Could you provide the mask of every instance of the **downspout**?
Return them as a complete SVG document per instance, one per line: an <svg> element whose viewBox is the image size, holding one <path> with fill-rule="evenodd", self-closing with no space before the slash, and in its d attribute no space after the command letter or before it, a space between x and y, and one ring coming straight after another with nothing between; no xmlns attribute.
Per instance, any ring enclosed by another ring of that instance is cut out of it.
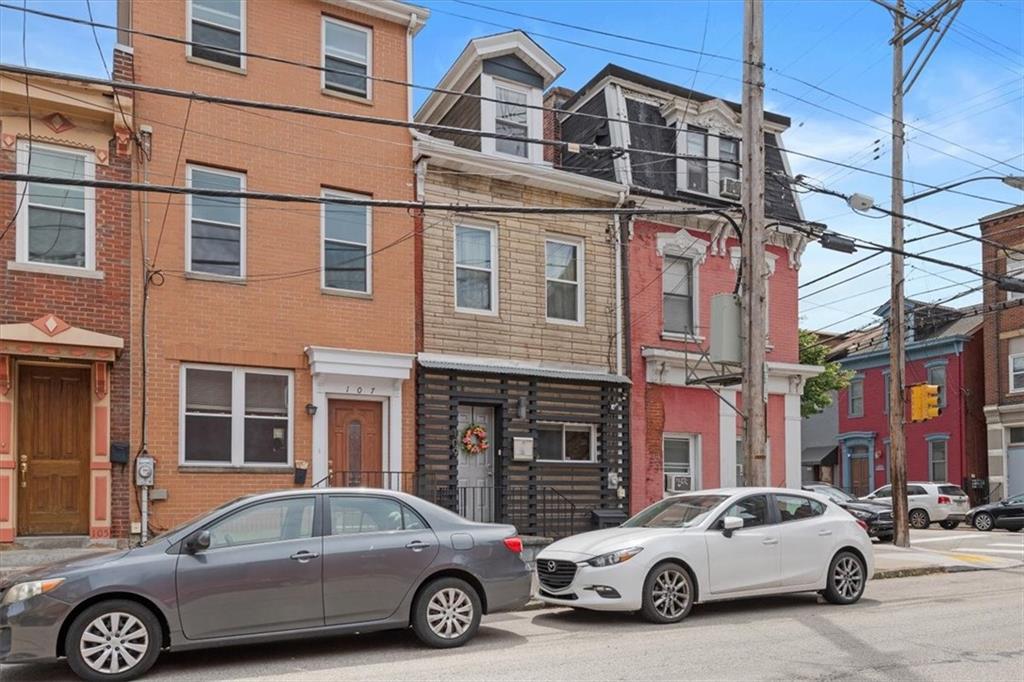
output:
<svg viewBox="0 0 1024 682"><path fill-rule="evenodd" d="M141 236L142 290L140 307L140 443L136 458L148 455L148 398L147 394L148 384L148 327L147 320L149 291L153 274L148 259L148 237L150 226L148 192L142 192ZM142 181L144 185L149 185L149 162L152 151L152 127L143 124L140 128L140 137L145 143L139 147L142 166ZM141 486L141 495L138 501L140 513L140 542L144 544L148 540L149 524L149 499L147 486Z"/></svg>
<svg viewBox="0 0 1024 682"><path fill-rule="evenodd" d="M615 275L615 331L615 370L617 375L623 375L624 367L624 348L623 335L625 331L623 324L623 307L625 303L625 298L623 294L623 259L625 251L622 237L624 228L622 218L618 212L614 214ZM620 209L624 206L629 196L628 188L619 192L619 197L614 208Z"/></svg>

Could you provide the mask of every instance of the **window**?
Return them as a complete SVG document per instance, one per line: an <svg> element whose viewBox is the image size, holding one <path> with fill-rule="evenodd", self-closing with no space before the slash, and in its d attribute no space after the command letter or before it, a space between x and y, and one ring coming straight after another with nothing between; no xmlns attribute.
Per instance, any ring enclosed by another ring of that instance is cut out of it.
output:
<svg viewBox="0 0 1024 682"><path fill-rule="evenodd" d="M699 487L696 477L696 461L697 457L696 436L666 436L663 440L663 468L666 479L666 490L673 492L679 492L685 490L695 490ZM683 486L669 484L685 482Z"/></svg>
<svg viewBox="0 0 1024 682"><path fill-rule="evenodd" d="M940 408L945 408L947 404L946 377L946 367L944 364L932 366L927 368L927 383L937 385L938 387L938 399Z"/></svg>
<svg viewBox="0 0 1024 682"><path fill-rule="evenodd" d="M694 261L688 258L666 255L665 260L666 264L662 273L663 291L663 323L665 332L691 335L695 333L694 324L694 300L693 271Z"/></svg>
<svg viewBox="0 0 1024 682"><path fill-rule="evenodd" d="M673 528L691 527L699 524L724 501L727 497L723 495L686 495L662 500L649 506L622 524L622 527Z"/></svg>
<svg viewBox="0 0 1024 682"><path fill-rule="evenodd" d="M310 538L313 534L313 526L315 503L315 496L279 499L261 503L245 508L215 523L208 529L210 533L210 549Z"/></svg>
<svg viewBox="0 0 1024 682"><path fill-rule="evenodd" d="M1024 444L1024 427L1012 427L1008 429L1008 440L1010 445L1017 445Z"/></svg>
<svg viewBox="0 0 1024 682"><path fill-rule="evenodd" d="M455 239L456 283L456 309L474 312L496 312L496 274L495 269L496 249L494 228L456 226Z"/></svg>
<svg viewBox="0 0 1024 682"><path fill-rule="evenodd" d="M1006 275L1011 277L1024 278L1024 254L1008 252L1006 260ZM1006 300L1016 300L1024 297L1024 294L1016 292L1006 292Z"/></svg>
<svg viewBox="0 0 1024 682"><path fill-rule="evenodd" d="M954 485L942 485L937 487L940 494L962 497L966 497L966 494L960 486Z"/></svg>
<svg viewBox="0 0 1024 682"><path fill-rule="evenodd" d="M781 522L795 521L822 515L825 511L825 506L819 502L805 497L793 495L775 495L775 500Z"/></svg>
<svg viewBox="0 0 1024 682"><path fill-rule="evenodd" d="M524 138L528 138L528 110L526 106L528 97L526 92L496 84L495 91L496 106L495 111L495 133ZM495 139L495 151L525 158L528 154L528 144L524 141L501 139Z"/></svg>
<svg viewBox="0 0 1024 682"><path fill-rule="evenodd" d="M947 440L931 440L928 444L929 474L929 481L946 481L948 477L947 468Z"/></svg>
<svg viewBox="0 0 1024 682"><path fill-rule="evenodd" d="M193 57L236 68L244 68L244 57L238 53L244 51L245 15L245 0L190 0L190 14L187 39L194 44L187 46L188 54Z"/></svg>
<svg viewBox="0 0 1024 682"><path fill-rule="evenodd" d="M889 414L890 408L890 381L891 375L889 371L885 371L883 374L883 414Z"/></svg>
<svg viewBox="0 0 1024 682"><path fill-rule="evenodd" d="M767 499L766 495L755 495L746 498L734 504L727 509L723 516L732 516L741 518L744 522L743 528L759 526L767 524L769 519L769 511Z"/></svg>
<svg viewBox="0 0 1024 682"><path fill-rule="evenodd" d="M182 370L181 460L182 464L246 466L288 465L291 461L292 377L291 372L198 365L185 365Z"/></svg>
<svg viewBox="0 0 1024 682"><path fill-rule="evenodd" d="M369 98L371 94L371 85L370 81L372 56L372 30L327 17L323 17L323 71L322 87L327 90L350 94L364 98Z"/></svg>
<svg viewBox="0 0 1024 682"><path fill-rule="evenodd" d="M424 522L413 512L397 501L383 498L338 496L330 498L329 503L331 526L331 531L334 535L409 530L419 530L425 528Z"/></svg>
<svg viewBox="0 0 1024 682"><path fill-rule="evenodd" d="M1008 357L1010 370L1010 391L1015 392L1024 391L1024 354L1019 355L1011 355Z"/></svg>
<svg viewBox="0 0 1024 682"><path fill-rule="evenodd" d="M322 287L329 289L370 293L371 207L337 204L324 204L322 210L323 250L322 254L323 272ZM323 191L323 196L353 196L335 192Z"/></svg>
<svg viewBox="0 0 1024 682"><path fill-rule="evenodd" d="M922 486L914 485L907 485L907 492L908 496L915 495L928 495L927 491Z"/></svg>
<svg viewBox="0 0 1024 682"><path fill-rule="evenodd" d="M546 267L546 315L549 320L577 322L582 322L582 295L580 258L581 244L548 239L545 243Z"/></svg>
<svg viewBox="0 0 1024 682"><path fill-rule="evenodd" d="M594 426L582 424L538 424L537 431L537 459L543 461L580 462L591 462L596 461Z"/></svg>
<svg viewBox="0 0 1024 682"><path fill-rule="evenodd" d="M740 179L740 168L738 164L740 160L740 141L734 138L721 137L719 140L719 158L722 162L719 165L719 174L721 178ZM729 161L737 163L724 163Z"/></svg>
<svg viewBox="0 0 1024 682"><path fill-rule="evenodd" d="M863 377L854 379L850 382L848 394L849 399L848 408L848 417L864 417L864 392Z"/></svg>
<svg viewBox="0 0 1024 682"><path fill-rule="evenodd" d="M874 496L878 498L887 498L891 497L891 486L887 485L880 488L873 493Z"/></svg>
<svg viewBox="0 0 1024 682"><path fill-rule="evenodd" d="M693 126L688 126L686 134L686 156L702 157L702 158L686 160L687 190L701 193L708 194L708 164L706 159L708 155L707 148L707 129Z"/></svg>
<svg viewBox="0 0 1024 682"><path fill-rule="evenodd" d="M186 195L187 225L186 259L188 272L239 278L244 276L245 230L244 226L245 210L244 198L213 197ZM186 170L187 186L194 188L239 191L245 190L245 174L199 167L189 165Z"/></svg>
<svg viewBox="0 0 1024 682"><path fill-rule="evenodd" d="M95 266L94 257L95 201L94 188L35 183L18 183L18 196L15 201L24 204L17 217L17 262L62 266L92 270ZM30 150L27 140L18 141L17 154L17 172L79 180L93 180L95 173L94 159L91 153L59 148L33 143Z"/></svg>

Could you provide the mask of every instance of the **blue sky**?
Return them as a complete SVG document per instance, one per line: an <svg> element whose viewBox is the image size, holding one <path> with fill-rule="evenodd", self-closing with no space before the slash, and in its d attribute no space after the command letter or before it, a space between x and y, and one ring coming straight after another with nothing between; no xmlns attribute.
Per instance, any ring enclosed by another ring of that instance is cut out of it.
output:
<svg viewBox="0 0 1024 682"><path fill-rule="evenodd" d="M609 61L724 98L739 99L742 3L738 0L525 1L472 0L491 9L443 0L423 1L433 14L415 42L415 83L433 86L471 38L522 27L567 68L558 85L576 89ZM794 120L784 139L789 149L885 173L889 172L890 19L884 10L866 0L766 0L767 107ZM905 178L939 185L973 175L1024 175L1024 0L967 0L954 26L906 100L908 139ZM800 291L802 296L834 282L840 285L800 301L803 327L838 331L870 323L870 311L888 299L887 267L858 278L852 276L888 261L879 256L868 263ZM29 16L27 48L29 65L97 75L103 71L90 29ZM865 193L888 206L890 180L792 155L791 168L843 193ZM845 233L887 243L890 223L854 215L839 199L812 194L804 197L805 216ZM945 193L907 205L906 213L950 227L962 226L1007 206L989 201ZM927 300L939 300L978 286L978 278L947 267L908 259L907 292ZM22 64L21 12L0 9L0 60ZM800 281L807 282L866 254L844 255L811 246L805 254ZM498 12L495 8L703 51L703 56L597 35ZM994 181L978 181L963 190L1006 202L1024 202L1024 194ZM981 266L981 244L971 242L930 254L962 265ZM85 18L85 0L29 1L31 7ZM92 0L96 20L114 24L114 1ZM911 250L929 249L962 240L955 236L939 236L912 245ZM109 62L113 33L98 32ZM910 223L907 239L935 231ZM979 294L958 298L957 305L978 302ZM565 40L588 44L625 55L569 44ZM923 8L926 0L909 0L908 7ZM908 195L920 189L908 184Z"/></svg>

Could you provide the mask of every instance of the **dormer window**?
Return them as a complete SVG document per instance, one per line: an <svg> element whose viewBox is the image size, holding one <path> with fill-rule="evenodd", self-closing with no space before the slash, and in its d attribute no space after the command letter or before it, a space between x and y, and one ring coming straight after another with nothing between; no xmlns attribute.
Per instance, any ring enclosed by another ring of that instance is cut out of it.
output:
<svg viewBox="0 0 1024 682"><path fill-rule="evenodd" d="M677 190L733 200L739 200L741 183L739 125L739 116L720 100L708 100L693 111L683 102L673 99L661 104L659 111L668 124L676 126L681 132L676 136L676 152L683 158L677 159ZM701 124L696 126L691 120Z"/></svg>
<svg viewBox="0 0 1024 682"><path fill-rule="evenodd" d="M719 147L719 175L722 180L730 179L735 181L738 184L740 177L740 168L738 164L740 160L740 144L738 139L725 137L721 137L718 141ZM721 195L729 195L734 188L727 182L722 182L720 189Z"/></svg>
<svg viewBox="0 0 1024 682"><path fill-rule="evenodd" d="M529 136L527 100L527 92L496 84L495 89L496 108L495 123L495 132L499 134L516 136L525 138ZM528 146L526 142L504 139L495 139L495 148L497 152L526 158L528 154Z"/></svg>

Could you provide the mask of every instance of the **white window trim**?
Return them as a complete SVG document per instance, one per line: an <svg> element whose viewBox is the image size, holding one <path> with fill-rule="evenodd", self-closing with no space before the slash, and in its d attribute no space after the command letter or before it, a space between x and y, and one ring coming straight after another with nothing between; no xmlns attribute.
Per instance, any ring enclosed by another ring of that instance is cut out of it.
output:
<svg viewBox="0 0 1024 682"><path fill-rule="evenodd" d="M930 479L937 482L948 481L949 467L949 444L950 440L947 436L946 438L934 438L927 441L928 475ZM944 458L943 462L945 475L939 479L934 479L932 476L934 463L933 452L933 447L939 443L943 444L944 450Z"/></svg>
<svg viewBox="0 0 1024 682"><path fill-rule="evenodd" d="M673 233L659 233L656 238L656 253L662 257L662 272L668 269L663 260L667 256L690 259L692 266L692 289L693 309L692 313L693 327L693 333L687 334L665 331L664 326L664 310L662 310L661 335L663 339L693 342L703 341L704 337L700 333L700 278L699 274L701 265L706 261L709 243L700 237L693 237L685 228ZM662 284L661 306L664 307L664 285Z"/></svg>
<svg viewBox="0 0 1024 682"><path fill-rule="evenodd" d="M718 174L717 165L709 161L704 161L706 169L707 185L707 192L702 192L689 188L688 181L688 160L680 157L677 161L677 187L680 191L708 196L717 196L717 180ZM704 126L686 123L676 135L676 142L677 154L684 156L689 155L688 143L689 131L698 128L705 133L705 155L708 159L717 158L718 148L718 138L712 136L711 131Z"/></svg>
<svg viewBox="0 0 1024 682"><path fill-rule="evenodd" d="M320 254L321 288L327 292L349 293L365 295L372 295L373 269L373 259L372 255L373 233L372 229L373 221L372 207L366 205L366 244L337 239L331 239L332 242L353 245L363 245L366 249L366 290L349 289L327 286L326 279L325 259L326 255L326 216L327 204L321 204L320 237ZM366 195L362 195L335 190L321 189L321 197L342 197L362 199L370 198Z"/></svg>
<svg viewBox="0 0 1024 682"><path fill-rule="evenodd" d="M221 279L229 281L235 281L244 280L246 276L246 236L247 232L246 199L240 197L240 264L239 275L227 275L193 270L191 260L192 194L187 194L185 202L185 269L186 273L209 279ZM192 187L192 173L195 168L205 172L240 178L240 191L246 191L246 174L241 172L227 170L195 164L186 164L186 187Z"/></svg>
<svg viewBox="0 0 1024 682"><path fill-rule="evenodd" d="M192 48L193 0L186 0L186 55L189 60L193 60L201 64L232 71L245 71L247 60L245 54L239 55L239 66L228 65L201 57L197 57L192 54ZM247 51L247 0L240 0L240 51L243 53ZM234 30L229 27L222 27L228 30Z"/></svg>
<svg viewBox="0 0 1024 682"><path fill-rule="evenodd" d="M294 373L288 370L196 363L182 363L180 369L178 418L179 416L179 465L188 467L233 468L278 468L284 470L293 467L294 419ZM186 398L186 375L188 369L219 371L231 372L232 387L231 438L231 462L185 460ZM244 458L245 395L244 378L245 374L263 374L288 377L288 393L287 398L288 418L287 459L286 463L245 463Z"/></svg>
<svg viewBox="0 0 1024 682"><path fill-rule="evenodd" d="M327 74L325 70L321 70L320 75L322 92L334 95L346 96L361 100L373 100L373 28L352 23L322 14L320 48L322 69L326 69L327 48L326 41L326 24L331 23L363 33L366 38L366 94L364 95L352 91L329 88L326 81Z"/></svg>
<svg viewBox="0 0 1024 682"><path fill-rule="evenodd" d="M527 96L527 137L536 139L543 137L543 112L539 107L543 106L541 90L485 73L480 73L481 85L481 131L487 133L496 133L496 86L521 92ZM541 164L546 163L543 157L542 145L527 143L528 152L526 157L504 153L497 151L495 137L481 137L481 152L502 158Z"/></svg>
<svg viewBox="0 0 1024 682"><path fill-rule="evenodd" d="M932 385L931 376L933 370L941 370L943 377L943 382L933 384L940 387L939 396L940 398L938 408L946 408L948 404L948 371L946 363L941 364L934 364L925 368L926 382Z"/></svg>
<svg viewBox="0 0 1024 682"><path fill-rule="evenodd" d="M33 261L29 259L29 201L27 183L20 181L16 183L15 207L20 208L16 217L16 262L44 272L78 275L95 272L95 216L96 212L95 191L94 187L83 187L85 214L85 266L81 267ZM91 181L95 179L95 156L93 152L75 148L20 139L16 148L16 163L17 173L28 174L30 143L32 149L41 149L82 156L84 160L84 180Z"/></svg>
<svg viewBox="0 0 1024 682"><path fill-rule="evenodd" d="M863 418L865 415L865 407L864 376L856 376L851 379L848 390L847 411L847 418ZM860 407L859 414L854 412L852 408L853 404L853 387L855 384L860 386Z"/></svg>
<svg viewBox="0 0 1024 682"><path fill-rule="evenodd" d="M544 244L545 251L544 258L545 269L544 276L545 285L544 290L544 301L546 321L553 324L573 326L585 326L586 322L585 305L586 300L585 293L585 244L583 239L563 236L546 236ZM553 279L548 277L546 272L547 246L548 242L576 247L576 263L577 277L576 281L577 305L577 320L570 320L550 317L547 310L547 286L549 281L565 283L572 283L567 280Z"/></svg>
<svg viewBox="0 0 1024 682"><path fill-rule="evenodd" d="M700 434L692 433L664 432L662 438L662 473L665 475L679 472L670 472L665 469L665 442L668 440L687 440L689 443L690 465L690 474L692 483L691 491L701 490L701 439Z"/></svg>
<svg viewBox="0 0 1024 682"><path fill-rule="evenodd" d="M1015 358L1024 358L1024 353L1019 353L1017 354L1009 354L1007 362L1009 378L1008 391L1010 393L1024 393L1024 385L1017 387L1014 386L1014 375L1013 362Z"/></svg>
<svg viewBox="0 0 1024 682"><path fill-rule="evenodd" d="M1024 276L1024 255L1016 254L1006 254L1004 269L1006 275L1019 278ZM1007 291L1005 297L1007 301L1018 300L1024 298L1024 294L1015 292Z"/></svg>
<svg viewBox="0 0 1024 682"><path fill-rule="evenodd" d="M452 236L453 252L453 286L454 306L456 312L477 315L498 316L498 235L497 226L464 221L455 224ZM491 295L490 310L463 307L459 306L458 293L458 283L457 272L460 267L485 273L486 268L469 266L459 266L458 261L458 244L457 235L460 228L483 230L491 232L491 265L490 269L491 281L490 291Z"/></svg>
<svg viewBox="0 0 1024 682"><path fill-rule="evenodd" d="M570 422L541 421L537 422L537 427L549 427L556 426L561 427L562 437L562 451L563 459L545 459L539 458L534 461L538 462L551 463L570 465L584 465L597 463L597 438L596 427L594 424ZM590 434L590 459L585 461L573 460L564 459L565 451L565 434L567 427L571 430L580 431L584 429L588 429Z"/></svg>

